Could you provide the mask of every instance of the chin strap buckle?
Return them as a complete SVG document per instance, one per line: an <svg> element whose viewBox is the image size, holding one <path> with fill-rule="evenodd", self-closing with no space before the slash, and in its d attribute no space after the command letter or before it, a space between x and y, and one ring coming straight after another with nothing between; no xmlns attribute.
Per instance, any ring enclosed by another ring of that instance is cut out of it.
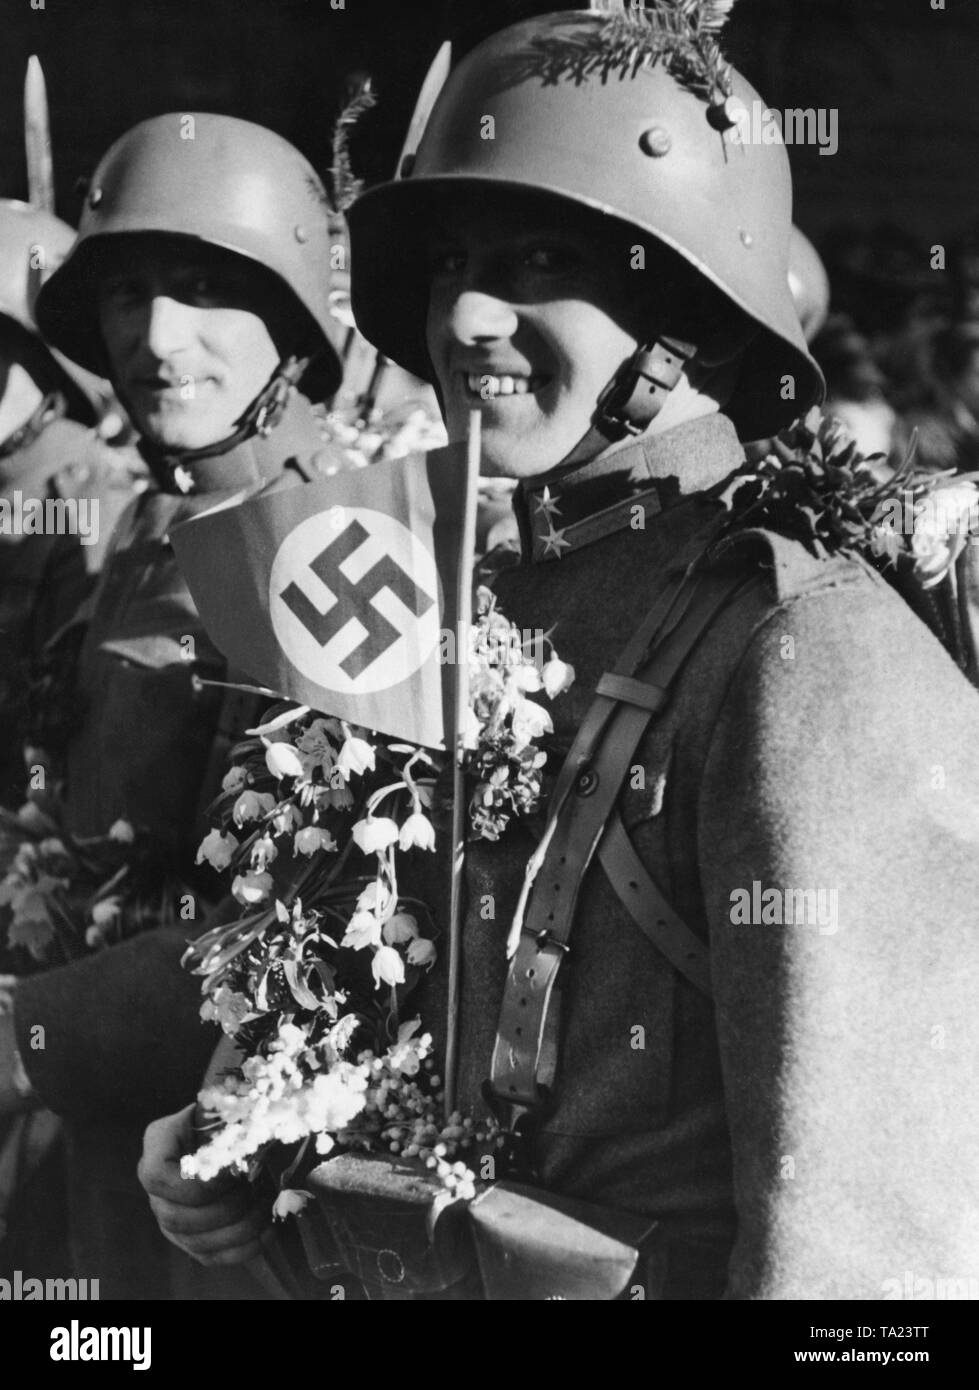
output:
<svg viewBox="0 0 979 1390"><path fill-rule="evenodd" d="M639 348L628 361L621 366L598 399L594 424L612 439L641 434L658 414L682 374L684 367L696 356L697 346L674 338L662 337L651 345Z"/></svg>
<svg viewBox="0 0 979 1390"><path fill-rule="evenodd" d="M169 492L175 488L183 493L193 493L196 489L192 466L196 463L227 454L253 436L267 438L282 418L292 393L310 365L311 358L291 356L283 361L265 387L240 418L231 434L213 444L196 449L168 451L143 439L139 449L160 484Z"/></svg>
<svg viewBox="0 0 979 1390"><path fill-rule="evenodd" d="M281 418L293 389L302 377L309 365L309 358L298 358L293 356L281 364L275 376L255 402L254 431L262 438L268 437Z"/></svg>
<svg viewBox="0 0 979 1390"><path fill-rule="evenodd" d="M52 391L46 395L25 423L10 434L0 445L0 459L6 458L26 448L35 441L47 426L55 420L64 416L67 410L67 401L59 391Z"/></svg>

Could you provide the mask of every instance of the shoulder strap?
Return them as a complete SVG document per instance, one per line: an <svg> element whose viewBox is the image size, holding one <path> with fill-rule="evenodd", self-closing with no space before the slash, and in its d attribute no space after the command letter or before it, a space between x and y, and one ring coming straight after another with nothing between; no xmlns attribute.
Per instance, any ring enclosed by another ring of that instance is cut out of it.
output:
<svg viewBox="0 0 979 1390"><path fill-rule="evenodd" d="M639 929L666 958L699 992L712 997L708 944L690 930L670 904L636 852L618 813L613 807L598 849L598 858L615 892ZM709 563L721 562L743 574L749 566L761 567L770 579L776 600L783 602L828 582L841 583L841 565L809 554L799 542L759 527L735 532L710 548ZM612 694L622 700L644 703L645 681L604 676L598 692ZM619 785L624 781L630 761L619 758L614 771Z"/></svg>
<svg viewBox="0 0 979 1390"><path fill-rule="evenodd" d="M614 810L623 776L650 721L665 706L672 687L689 656L721 610L748 586L762 582L757 572L740 566L704 571L691 568L666 593L641 626L613 670L599 682L598 693L558 777L545 834L529 865L515 923L519 933L505 988L486 1098L512 1131L541 1111L547 1102L556 1062L556 1048L545 1033L554 1034L552 996L560 965L568 952L580 886L612 819L612 843L604 853L616 869L624 867L632 896L627 904L632 915L643 913L643 928L678 967L706 981L706 950L664 901L647 874L634 875L636 862L624 849L625 831L616 832Z"/></svg>
<svg viewBox="0 0 979 1390"><path fill-rule="evenodd" d="M713 996L708 945L688 927L666 898L638 855L617 810L612 810L598 850L598 859L612 887L635 923L672 966L706 996Z"/></svg>

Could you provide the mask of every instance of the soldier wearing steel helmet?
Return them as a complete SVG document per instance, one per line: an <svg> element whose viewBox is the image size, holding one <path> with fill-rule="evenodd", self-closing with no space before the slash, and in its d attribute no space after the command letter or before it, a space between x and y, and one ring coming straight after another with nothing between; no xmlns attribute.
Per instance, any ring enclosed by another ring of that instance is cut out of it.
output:
<svg viewBox="0 0 979 1390"><path fill-rule="evenodd" d="M0 800L11 806L23 802L25 773L21 747L31 675L49 638L65 624L92 588L106 549L107 539L145 469L129 448L121 447L124 423L112 411L109 383L79 368L43 340L37 326L33 307L41 284L65 256L75 237L71 228L48 212L13 199L0 201L0 498L11 508L10 517L23 516L24 502L85 502L85 532L22 534L13 526L0 528L0 701L4 714L3 752L0 764Z"/></svg>
<svg viewBox="0 0 979 1390"><path fill-rule="evenodd" d="M365 335L393 360L436 384L452 439L481 411L484 469L514 477L523 555L494 581L502 611L523 631L547 630L578 678L553 709L557 746L572 753L551 796L552 828L528 891L525 877L536 838L522 831L468 847L460 1006L451 1039L442 960L427 982L422 1020L456 1048L459 1109L490 1107L507 1132L505 1177L546 1191L548 1214L479 1249L488 1297L582 1298L601 1281L575 1201L656 1224L638 1295L666 1299L886 1298L904 1269L969 1269L978 1223L968 1188L975 1126L964 1114L974 1040L976 851L979 709L963 675L895 593L858 561L814 558L800 543L760 530L713 551L744 440L771 436L822 396L788 288L791 182L784 148L739 139L740 115L757 96L720 58L715 37L730 5L705 2L636 15L554 14L510 27L474 47L452 72L400 180L367 192L350 208L354 312ZM201 1261L244 1259L256 1248L247 1217L178 1174L185 1114L149 1127L142 1173L162 1229ZM822 893L826 910L799 920L741 911L759 893ZM564 1202L573 1231L565 1245L534 1239ZM515 918L524 924L509 964L505 946Z"/></svg>
<svg viewBox="0 0 979 1390"><path fill-rule="evenodd" d="M173 114L144 121L111 146L89 184L77 242L42 290L36 311L44 333L72 362L109 378L135 423L153 484L123 516L92 603L76 676L76 720L65 755L64 823L75 836L105 835L120 818L148 830L170 875L195 884L196 816L216 793L228 742L250 718L241 702L199 682L226 677L222 659L207 638L169 544L169 528L228 496L301 482L342 466L343 460L325 440L312 407L339 384L339 361L331 341L328 207L323 185L308 162L287 141L252 123L210 114ZM1 1019L0 1095L7 1106L43 1103L65 1118L69 1132L71 1233L78 1274L101 1279L102 1298L167 1296L173 1274L135 1181L138 1137L145 1120L192 1085L214 1042L198 1020L197 991L178 966L188 927L145 932L117 946L16 984L14 1020ZM31 1028L47 1029L44 1052L30 1049ZM200 881L198 901L202 913L214 886Z"/></svg>

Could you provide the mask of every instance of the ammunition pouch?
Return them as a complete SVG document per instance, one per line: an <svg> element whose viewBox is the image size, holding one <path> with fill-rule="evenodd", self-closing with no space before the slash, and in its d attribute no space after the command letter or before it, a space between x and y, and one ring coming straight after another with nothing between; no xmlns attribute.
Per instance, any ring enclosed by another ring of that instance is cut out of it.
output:
<svg viewBox="0 0 979 1390"><path fill-rule="evenodd" d="M661 1296L665 1264L663 1246L658 1237L658 1224L646 1218L513 1183L500 1182L478 1197L469 1207L470 1224L486 1300L610 1301Z"/></svg>
<svg viewBox="0 0 979 1390"><path fill-rule="evenodd" d="M346 1154L319 1166L307 1182L317 1201L317 1214L311 1221L308 1208L300 1218L306 1257L316 1278L329 1280L342 1270L357 1277L370 1300L459 1299L481 1298L465 1202L453 1198L423 1170L371 1155Z"/></svg>
<svg viewBox="0 0 979 1390"><path fill-rule="evenodd" d="M303 1242L313 1274L325 1281L346 1270L360 1281L370 1300L447 1300L606 1301L661 1297L666 1261L657 1222L509 1181L498 1182L471 1202L451 1197L426 1171L380 1157L348 1154L319 1166L307 1182L316 1197L315 1216L308 1207L300 1219Z"/></svg>

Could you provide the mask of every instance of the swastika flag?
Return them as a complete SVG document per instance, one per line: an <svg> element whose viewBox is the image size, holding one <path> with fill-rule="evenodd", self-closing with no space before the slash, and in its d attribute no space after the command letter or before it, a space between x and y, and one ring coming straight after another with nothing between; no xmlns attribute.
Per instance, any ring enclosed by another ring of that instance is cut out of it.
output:
<svg viewBox="0 0 979 1390"><path fill-rule="evenodd" d="M382 733L429 747L444 747L446 712L451 710L455 626L455 577L465 506L466 446L461 444L336 475L332 478L257 495L234 505L220 505L174 528L171 541L207 631L235 671L291 699Z"/></svg>

